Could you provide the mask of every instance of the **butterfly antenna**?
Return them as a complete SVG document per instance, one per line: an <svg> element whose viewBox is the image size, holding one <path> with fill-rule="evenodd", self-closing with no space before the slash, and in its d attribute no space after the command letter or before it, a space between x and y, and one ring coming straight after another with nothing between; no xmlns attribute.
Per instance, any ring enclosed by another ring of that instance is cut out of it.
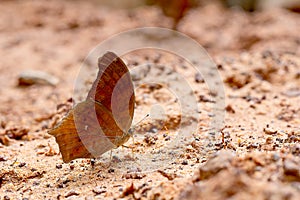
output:
<svg viewBox="0 0 300 200"><path fill-rule="evenodd" d="M145 116L133 126L134 128L143 121L151 115L149 114L148 114Z"/></svg>
<svg viewBox="0 0 300 200"><path fill-rule="evenodd" d="M128 131L130 134L133 134L134 130L135 130L136 126L146 119L146 118L150 116L148 113L146 116L145 116L139 121L132 126Z"/></svg>

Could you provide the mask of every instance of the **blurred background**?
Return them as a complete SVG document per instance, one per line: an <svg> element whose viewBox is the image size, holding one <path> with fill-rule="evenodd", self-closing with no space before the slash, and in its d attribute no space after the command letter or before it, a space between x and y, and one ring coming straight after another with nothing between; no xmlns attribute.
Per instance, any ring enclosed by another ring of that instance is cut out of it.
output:
<svg viewBox="0 0 300 200"><path fill-rule="evenodd" d="M165 16L173 18L174 23L173 28L176 29L176 27L181 18L187 13L189 9L213 3L219 3L225 7L229 8L240 9L251 12L279 7L288 9L299 13L300 7L300 0L214 0L210 1L204 0L159 0L127 0L121 1L115 0L109 1L111 0L92 0L99 4L109 6L115 8L119 8L132 9L137 7L146 5L151 6L156 6L160 8Z"/></svg>

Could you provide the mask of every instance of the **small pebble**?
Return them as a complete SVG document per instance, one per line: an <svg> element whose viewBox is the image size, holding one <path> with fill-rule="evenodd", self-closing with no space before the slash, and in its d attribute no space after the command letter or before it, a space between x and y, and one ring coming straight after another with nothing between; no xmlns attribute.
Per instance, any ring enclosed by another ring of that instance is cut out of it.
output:
<svg viewBox="0 0 300 200"><path fill-rule="evenodd" d="M273 141L272 137L267 137L266 140L266 144L271 144Z"/></svg>
<svg viewBox="0 0 300 200"><path fill-rule="evenodd" d="M90 162L91 166L94 166L96 162L96 160L95 159L91 159Z"/></svg>
<svg viewBox="0 0 300 200"><path fill-rule="evenodd" d="M6 158L2 156L0 156L0 161L7 161L7 158Z"/></svg>
<svg viewBox="0 0 300 200"><path fill-rule="evenodd" d="M69 178L67 178L61 183L66 184L71 181Z"/></svg>
<svg viewBox="0 0 300 200"><path fill-rule="evenodd" d="M105 190L100 186L96 186L98 187L95 187L92 191L97 195L101 194L106 192L106 190Z"/></svg>
<svg viewBox="0 0 300 200"><path fill-rule="evenodd" d="M165 141L169 141L171 138L172 137L168 136L165 138Z"/></svg>
<svg viewBox="0 0 300 200"><path fill-rule="evenodd" d="M158 131L158 129L154 127L153 126L150 130L150 132L155 133L159 132Z"/></svg>
<svg viewBox="0 0 300 200"><path fill-rule="evenodd" d="M113 173L115 170L112 168L111 167L108 171L108 173Z"/></svg>
<svg viewBox="0 0 300 200"><path fill-rule="evenodd" d="M56 167L58 169L62 169L62 164L57 164Z"/></svg>
<svg viewBox="0 0 300 200"><path fill-rule="evenodd" d="M232 106L232 104L231 106L230 104L226 106L225 110L229 113L230 113L234 114L235 112L235 111Z"/></svg>
<svg viewBox="0 0 300 200"><path fill-rule="evenodd" d="M198 83L204 83L204 79L200 73L198 71L195 75L195 82Z"/></svg>
<svg viewBox="0 0 300 200"><path fill-rule="evenodd" d="M298 71L295 76L296 79L300 79L300 71Z"/></svg>
<svg viewBox="0 0 300 200"><path fill-rule="evenodd" d="M56 77L49 74L45 72L36 70L28 70L20 73L18 79L18 85L21 86L27 86L37 84L51 85L53 86L57 85L59 81Z"/></svg>
<svg viewBox="0 0 300 200"><path fill-rule="evenodd" d="M123 162L122 161L118 156L114 155L112 158L112 162L117 163Z"/></svg>
<svg viewBox="0 0 300 200"><path fill-rule="evenodd" d="M33 185L36 186L40 185L40 182L35 181L34 180Z"/></svg>
<svg viewBox="0 0 300 200"><path fill-rule="evenodd" d="M145 177L147 175L140 173L127 173L123 175L122 178L129 179L141 179Z"/></svg>
<svg viewBox="0 0 300 200"><path fill-rule="evenodd" d="M291 152L294 156L295 155L300 156L300 144L298 143L299 144L295 144L293 147L292 145Z"/></svg>
<svg viewBox="0 0 300 200"><path fill-rule="evenodd" d="M72 169L73 171L75 167L72 163L70 166L71 171Z"/></svg>
<svg viewBox="0 0 300 200"><path fill-rule="evenodd" d="M17 166L22 167L23 167L27 164L24 162L21 163Z"/></svg>
<svg viewBox="0 0 300 200"><path fill-rule="evenodd" d="M293 181L300 181L300 174L299 161L298 163L295 161L290 159L286 159L283 164L283 168L285 176L289 179Z"/></svg>
<svg viewBox="0 0 300 200"><path fill-rule="evenodd" d="M264 131L264 132L269 135L273 135L277 133L277 130L270 128L268 126L262 130Z"/></svg>
<svg viewBox="0 0 300 200"><path fill-rule="evenodd" d="M280 143L283 143L284 141L284 139L278 138L276 138L276 141Z"/></svg>
<svg viewBox="0 0 300 200"><path fill-rule="evenodd" d="M180 164L184 165L188 165L188 161L186 160L185 160Z"/></svg>
<svg viewBox="0 0 300 200"><path fill-rule="evenodd" d="M78 196L79 194L79 193L73 190L70 190L65 196L65 198L67 198L71 196L75 196L73 195Z"/></svg>
<svg viewBox="0 0 300 200"><path fill-rule="evenodd" d="M282 93L284 95L288 97L296 97L300 96L300 88L292 88Z"/></svg>
<svg viewBox="0 0 300 200"><path fill-rule="evenodd" d="M263 81L260 83L260 87L259 88L261 92L270 92L272 90L272 86L269 82L265 81Z"/></svg>
<svg viewBox="0 0 300 200"><path fill-rule="evenodd" d="M280 155L279 155L276 153L274 153L272 157L272 158L274 161L278 161L280 159Z"/></svg>

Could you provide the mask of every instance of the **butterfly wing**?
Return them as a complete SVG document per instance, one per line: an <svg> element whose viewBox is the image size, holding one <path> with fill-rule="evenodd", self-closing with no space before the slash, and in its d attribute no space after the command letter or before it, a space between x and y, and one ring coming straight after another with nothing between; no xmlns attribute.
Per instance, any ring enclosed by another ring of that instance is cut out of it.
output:
<svg viewBox="0 0 300 200"><path fill-rule="evenodd" d="M98 157L107 151L122 144L128 139L128 135L126 133L130 127L132 121L134 110L134 93L133 86L128 69L122 60L113 53L109 52L99 59L98 64L99 70L97 78L93 84L91 89L88 94L86 100L76 105L56 127L48 132L55 137L63 157L65 163L77 158L91 158Z"/></svg>
<svg viewBox="0 0 300 200"><path fill-rule="evenodd" d="M48 133L55 136L56 140L59 145L60 151L62 153L63 161L65 162L69 162L74 159L79 158L98 158L104 153L117 146L111 142L110 138L105 135L107 134L112 135L114 139L123 134L122 130L118 126L115 122L111 114L103 105L92 100L87 100L76 105L67 115L61 122L61 123ZM100 116L102 117L95 117Z"/></svg>
<svg viewBox="0 0 300 200"><path fill-rule="evenodd" d="M93 156L88 151L82 143L77 131L74 121L74 110L71 110L62 120L60 124L59 124L49 131L48 130L48 134L55 136L57 142L64 162L67 163L74 159L83 157L86 158L92 158Z"/></svg>
<svg viewBox="0 0 300 200"><path fill-rule="evenodd" d="M134 89L130 74L128 69L124 62L115 54L112 52L108 52L98 60L99 71L96 79L92 86L92 87L88 94L87 99L91 98L92 99L100 103L112 113L116 122L121 130L127 132L131 125L133 117L134 111L134 101L135 103ZM107 136L112 136L108 134Z"/></svg>

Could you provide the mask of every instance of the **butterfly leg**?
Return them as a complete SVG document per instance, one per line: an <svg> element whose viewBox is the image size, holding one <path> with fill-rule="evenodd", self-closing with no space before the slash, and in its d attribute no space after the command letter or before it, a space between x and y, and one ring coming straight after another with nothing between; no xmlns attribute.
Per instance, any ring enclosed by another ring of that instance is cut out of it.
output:
<svg viewBox="0 0 300 200"><path fill-rule="evenodd" d="M132 138L133 146L135 145L134 138L133 134L131 137ZM132 152L132 156L134 160L134 148L131 148Z"/></svg>
<svg viewBox="0 0 300 200"><path fill-rule="evenodd" d="M132 147L127 146L123 145L122 146L122 147L131 149L132 151L132 158L134 161L134 148Z"/></svg>
<svg viewBox="0 0 300 200"><path fill-rule="evenodd" d="M108 168L111 166L112 162L112 155L113 149L111 149L110 152L110 157L109 164L105 167Z"/></svg>

